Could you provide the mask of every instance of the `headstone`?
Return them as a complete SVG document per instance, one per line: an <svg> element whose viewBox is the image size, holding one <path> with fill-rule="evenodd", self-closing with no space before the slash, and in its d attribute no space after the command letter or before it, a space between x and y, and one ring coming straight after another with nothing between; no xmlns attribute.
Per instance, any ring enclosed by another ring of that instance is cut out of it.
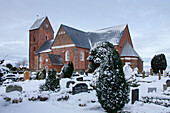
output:
<svg viewBox="0 0 170 113"><path fill-rule="evenodd" d="M83 77L79 77L75 79L78 81L83 81Z"/></svg>
<svg viewBox="0 0 170 113"><path fill-rule="evenodd" d="M150 71L150 75L154 76L153 75L153 69L151 67Z"/></svg>
<svg viewBox="0 0 170 113"><path fill-rule="evenodd" d="M70 84L75 84L75 81L68 81L66 84L66 88L69 88Z"/></svg>
<svg viewBox="0 0 170 113"><path fill-rule="evenodd" d="M84 75L84 71L80 71L80 75Z"/></svg>
<svg viewBox="0 0 170 113"><path fill-rule="evenodd" d="M30 74L27 70L24 74L24 81L28 79L29 81L30 79Z"/></svg>
<svg viewBox="0 0 170 113"><path fill-rule="evenodd" d="M132 98L131 103L134 104L134 102L139 100L139 89L136 89L132 90Z"/></svg>
<svg viewBox="0 0 170 113"><path fill-rule="evenodd" d="M88 71L85 71L85 75L88 76Z"/></svg>
<svg viewBox="0 0 170 113"><path fill-rule="evenodd" d="M9 84L6 88L6 92L8 93L13 91L17 91L21 92L22 91L22 87L18 85L16 85L11 84L10 86Z"/></svg>
<svg viewBox="0 0 170 113"><path fill-rule="evenodd" d="M142 78L145 78L145 71L143 71L142 74Z"/></svg>
<svg viewBox="0 0 170 113"><path fill-rule="evenodd" d="M46 78L46 74L45 74L41 72L40 72L38 76L38 80L42 80Z"/></svg>
<svg viewBox="0 0 170 113"><path fill-rule="evenodd" d="M72 89L72 93L73 95L76 94L83 92L88 92L88 88L87 84L83 83L78 83L80 84L76 84Z"/></svg>
<svg viewBox="0 0 170 113"><path fill-rule="evenodd" d="M161 80L161 71L159 71L158 76L159 76L159 80Z"/></svg>
<svg viewBox="0 0 170 113"><path fill-rule="evenodd" d="M165 70L163 72L163 77L166 77L167 74Z"/></svg>
<svg viewBox="0 0 170 113"><path fill-rule="evenodd" d="M166 83L167 87L170 87L170 80L167 80Z"/></svg>
<svg viewBox="0 0 170 113"><path fill-rule="evenodd" d="M163 91L166 91L167 89L167 84L163 84Z"/></svg>
<svg viewBox="0 0 170 113"><path fill-rule="evenodd" d="M76 72L73 72L72 76L78 76L80 75Z"/></svg>
<svg viewBox="0 0 170 113"><path fill-rule="evenodd" d="M153 92L153 91L157 92L157 88L155 87L153 88L148 88L148 93Z"/></svg>

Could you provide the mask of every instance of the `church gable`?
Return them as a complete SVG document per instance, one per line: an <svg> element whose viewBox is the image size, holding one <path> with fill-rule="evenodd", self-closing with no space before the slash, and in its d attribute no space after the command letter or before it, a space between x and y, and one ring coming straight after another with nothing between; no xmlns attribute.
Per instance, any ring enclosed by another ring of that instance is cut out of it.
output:
<svg viewBox="0 0 170 113"><path fill-rule="evenodd" d="M128 27L128 25L126 25L125 29L122 35L122 37L118 46L117 45L117 49L119 53L120 55L121 53L123 48L126 42L127 41L131 46L133 49L133 46L131 38Z"/></svg>
<svg viewBox="0 0 170 113"><path fill-rule="evenodd" d="M68 45L73 45L74 44L72 40L71 40L69 36L65 30L62 25L61 25L58 31L52 46L53 48L57 46Z"/></svg>

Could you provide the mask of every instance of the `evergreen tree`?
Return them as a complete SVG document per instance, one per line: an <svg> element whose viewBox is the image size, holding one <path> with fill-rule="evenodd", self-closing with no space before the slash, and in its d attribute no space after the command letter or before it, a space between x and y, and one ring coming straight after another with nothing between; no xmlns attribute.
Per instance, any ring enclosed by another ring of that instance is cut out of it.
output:
<svg viewBox="0 0 170 113"><path fill-rule="evenodd" d="M96 83L96 89L98 100L99 102L106 111L110 113L111 112L115 112L118 110L119 110L124 107L125 103L126 103L130 100L128 99L129 93L129 86L127 82L126 81L123 71L122 63L120 59L119 53L115 50L113 45L111 43L107 42L102 42L95 44L95 46L91 49L90 54L92 54L88 57L88 61L92 62L95 66L97 71L99 72L99 76Z"/></svg>
<svg viewBox="0 0 170 113"><path fill-rule="evenodd" d="M41 85L40 88L41 91L45 91L50 90L54 91L60 87L59 84L59 78L56 78L56 71L52 70L50 70L49 72L48 70L48 75L46 80L45 83L46 84Z"/></svg>
<svg viewBox="0 0 170 113"><path fill-rule="evenodd" d="M64 78L70 78L71 77L74 70L74 67L72 62L70 62L66 65L65 66L62 71L64 74Z"/></svg>
<svg viewBox="0 0 170 113"><path fill-rule="evenodd" d="M154 73L158 73L160 69L161 73L163 73L163 70L165 70L167 66L167 62L164 54L157 54L159 55L155 55L152 59L151 62L151 66L153 70Z"/></svg>
<svg viewBox="0 0 170 113"><path fill-rule="evenodd" d="M6 63L6 67L10 69L13 67L9 62L7 65Z"/></svg>

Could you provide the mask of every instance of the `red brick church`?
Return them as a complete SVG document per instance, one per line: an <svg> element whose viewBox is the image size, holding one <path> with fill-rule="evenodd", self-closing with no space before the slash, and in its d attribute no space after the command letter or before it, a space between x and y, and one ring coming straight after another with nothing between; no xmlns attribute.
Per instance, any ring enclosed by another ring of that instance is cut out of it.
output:
<svg viewBox="0 0 170 113"><path fill-rule="evenodd" d="M128 27L128 25L121 25L107 28L98 30L93 32L85 32L65 25L61 25L54 39L54 31L52 27L48 18L49 17L44 17L36 20L29 30L29 68L32 70L38 70L42 68L45 68L49 70L50 68L55 69L59 72L64 64L69 63L67 62L72 61L74 65L74 69L77 70L86 70L88 67L89 62L85 61L89 55L90 49L96 42L103 41L108 41L112 43L118 51L120 55L123 65L128 64L133 68L137 67L141 73L142 70L143 72L143 62L141 58L138 54L134 49L133 46Z"/></svg>

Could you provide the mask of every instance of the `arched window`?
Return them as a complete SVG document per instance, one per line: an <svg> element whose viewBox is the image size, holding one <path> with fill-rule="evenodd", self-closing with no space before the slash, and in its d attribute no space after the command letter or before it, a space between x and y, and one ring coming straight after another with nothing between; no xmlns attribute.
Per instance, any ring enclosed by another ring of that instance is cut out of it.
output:
<svg viewBox="0 0 170 113"><path fill-rule="evenodd" d="M36 49L34 46L34 51L35 53Z"/></svg>
<svg viewBox="0 0 170 113"><path fill-rule="evenodd" d="M46 40L48 40L48 36L46 34Z"/></svg>
<svg viewBox="0 0 170 113"><path fill-rule="evenodd" d="M70 61L70 56L69 51L66 51L65 54L65 61Z"/></svg>
<svg viewBox="0 0 170 113"><path fill-rule="evenodd" d="M84 52L82 50L80 53L80 61L84 61Z"/></svg>

